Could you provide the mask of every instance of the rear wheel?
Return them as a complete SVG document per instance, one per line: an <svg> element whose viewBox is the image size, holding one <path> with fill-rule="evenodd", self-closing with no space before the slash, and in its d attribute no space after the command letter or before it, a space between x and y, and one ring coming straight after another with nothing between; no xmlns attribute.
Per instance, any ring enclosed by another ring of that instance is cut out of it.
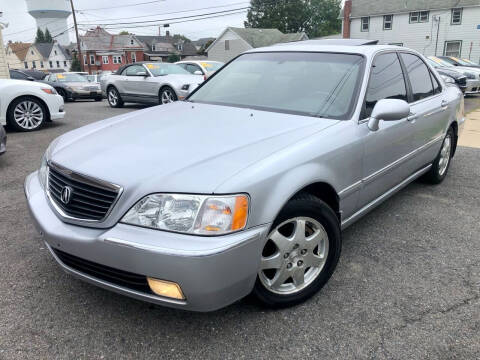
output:
<svg viewBox="0 0 480 360"><path fill-rule="evenodd" d="M107 92L107 99L109 103L109 105L113 108L118 108L123 107L123 100L122 100L120 95L116 88L112 86L112 87L109 88Z"/></svg>
<svg viewBox="0 0 480 360"><path fill-rule="evenodd" d="M272 307L285 307L294 305L304 301L312 296L322 288L328 280L336 267L341 252L341 236L338 218L330 207L324 202L309 194L300 194L290 201L281 212L275 221L261 255L261 263L253 293L265 304Z"/></svg>
<svg viewBox="0 0 480 360"><path fill-rule="evenodd" d="M160 92L159 96L160 104L166 104L177 101L178 99L176 94L174 90L171 88L167 86L164 86L160 91Z"/></svg>
<svg viewBox="0 0 480 360"><path fill-rule="evenodd" d="M447 133L442 144L440 151L432 165L431 169L425 174L424 179L428 182L434 184L438 184L442 182L445 178L448 172L450 165L454 148L455 140L454 130L450 128Z"/></svg>
<svg viewBox="0 0 480 360"><path fill-rule="evenodd" d="M16 99L12 102L8 109L7 118L9 124L17 131L27 132L37 130L43 126L47 118L47 112L44 105L37 99L32 97L24 97Z"/></svg>

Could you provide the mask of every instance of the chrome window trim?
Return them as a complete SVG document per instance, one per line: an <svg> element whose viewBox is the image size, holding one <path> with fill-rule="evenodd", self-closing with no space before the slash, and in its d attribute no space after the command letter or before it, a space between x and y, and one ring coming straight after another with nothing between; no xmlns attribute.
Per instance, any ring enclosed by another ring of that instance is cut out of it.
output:
<svg viewBox="0 0 480 360"><path fill-rule="evenodd" d="M118 185L73 171L53 162L49 161L47 165L47 174L46 179L45 192L51 206L62 219L75 224L83 224L88 223L90 224L103 223L108 217L117 203L123 191L123 187ZM117 192L117 196L103 218L98 220L86 219L74 217L65 213L57 204L50 193L49 186L49 176L50 168L53 168L65 176L73 179L91 186L95 186L107 190Z"/></svg>

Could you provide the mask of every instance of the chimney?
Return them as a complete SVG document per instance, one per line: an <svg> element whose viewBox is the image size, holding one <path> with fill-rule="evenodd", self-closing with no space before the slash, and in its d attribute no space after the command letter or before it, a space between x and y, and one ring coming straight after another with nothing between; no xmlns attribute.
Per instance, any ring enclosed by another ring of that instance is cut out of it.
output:
<svg viewBox="0 0 480 360"><path fill-rule="evenodd" d="M343 22L343 38L350 38L350 29L351 23L350 18L352 7L352 0L346 0L344 5Z"/></svg>

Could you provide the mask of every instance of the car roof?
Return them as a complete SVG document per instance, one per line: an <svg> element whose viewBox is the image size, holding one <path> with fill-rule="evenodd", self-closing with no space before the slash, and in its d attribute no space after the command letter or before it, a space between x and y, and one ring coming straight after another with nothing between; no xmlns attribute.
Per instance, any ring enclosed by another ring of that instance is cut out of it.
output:
<svg viewBox="0 0 480 360"><path fill-rule="evenodd" d="M296 42L282 43L271 46L253 49L251 49L245 53L266 52L327 52L344 53L361 54L367 56L371 56L377 52L383 50L390 50L395 51L402 50L414 51L410 49L393 45L373 45L367 44L355 45L351 45L346 41L344 46L342 41L334 44L330 44L324 40L308 40L306 41L300 41Z"/></svg>

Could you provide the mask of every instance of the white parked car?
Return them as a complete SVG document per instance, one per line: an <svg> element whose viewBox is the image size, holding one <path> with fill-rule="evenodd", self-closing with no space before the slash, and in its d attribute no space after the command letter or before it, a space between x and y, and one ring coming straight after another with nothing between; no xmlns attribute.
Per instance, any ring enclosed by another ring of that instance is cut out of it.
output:
<svg viewBox="0 0 480 360"><path fill-rule="evenodd" d="M180 66L192 74L197 75L203 75L205 80L210 77L214 73L225 65L223 62L205 60L203 61L180 61L175 64Z"/></svg>
<svg viewBox="0 0 480 360"><path fill-rule="evenodd" d="M37 82L7 79L2 79L0 82L0 125L9 125L19 131L32 131L41 128L45 122L63 118L65 115L63 98L57 94L56 90L48 84Z"/></svg>

